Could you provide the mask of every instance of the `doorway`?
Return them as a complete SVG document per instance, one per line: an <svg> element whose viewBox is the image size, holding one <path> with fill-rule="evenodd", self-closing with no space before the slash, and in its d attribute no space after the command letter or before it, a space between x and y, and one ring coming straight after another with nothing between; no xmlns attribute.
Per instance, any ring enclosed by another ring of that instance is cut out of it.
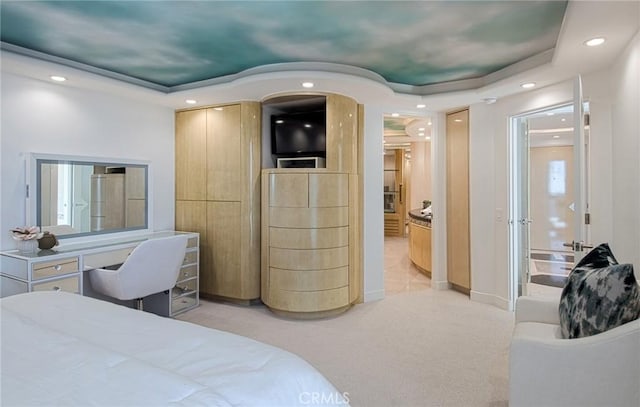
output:
<svg viewBox="0 0 640 407"><path fill-rule="evenodd" d="M424 202L431 201L431 150L430 146L432 121L430 117L401 116L387 115L384 119L383 153L384 157L384 188L383 192L384 212L384 284L386 296L430 288L430 267L426 267L420 262L416 263L412 250L412 236L410 232L411 213L420 212L424 207ZM430 259L431 246L429 239L428 250ZM422 245L427 246L426 240Z"/></svg>
<svg viewBox="0 0 640 407"><path fill-rule="evenodd" d="M511 171L510 262L513 292L513 300L522 295L559 296L576 261L576 241L588 241L588 209L588 142L589 138L588 115L588 104L578 104L578 113L575 104L567 103L520 115L511 118ZM574 123L582 123L586 124L577 130Z"/></svg>

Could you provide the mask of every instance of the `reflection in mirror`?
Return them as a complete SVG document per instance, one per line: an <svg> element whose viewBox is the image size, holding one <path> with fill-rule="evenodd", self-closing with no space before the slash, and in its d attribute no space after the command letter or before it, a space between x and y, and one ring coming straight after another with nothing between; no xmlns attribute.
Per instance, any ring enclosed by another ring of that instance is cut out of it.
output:
<svg viewBox="0 0 640 407"><path fill-rule="evenodd" d="M36 184L37 190L36 221L43 231L49 231L59 237L67 237L145 229L148 225L147 196L148 165L41 159L36 159Z"/></svg>

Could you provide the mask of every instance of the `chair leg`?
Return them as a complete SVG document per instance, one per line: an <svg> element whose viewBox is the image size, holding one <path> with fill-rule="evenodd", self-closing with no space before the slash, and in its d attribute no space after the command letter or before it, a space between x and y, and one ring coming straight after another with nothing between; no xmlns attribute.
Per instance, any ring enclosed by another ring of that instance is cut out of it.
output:
<svg viewBox="0 0 640 407"><path fill-rule="evenodd" d="M136 306L137 310L143 311L143 300L142 298L138 298L134 301L136 301Z"/></svg>

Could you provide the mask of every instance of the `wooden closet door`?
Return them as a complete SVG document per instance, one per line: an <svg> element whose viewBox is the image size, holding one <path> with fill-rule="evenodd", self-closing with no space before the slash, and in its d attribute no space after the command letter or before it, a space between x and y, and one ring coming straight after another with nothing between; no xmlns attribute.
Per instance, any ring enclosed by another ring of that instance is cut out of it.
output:
<svg viewBox="0 0 640 407"><path fill-rule="evenodd" d="M243 287L243 275L241 271L241 254L245 249L241 243L241 215L240 202L208 201L207 206L207 250L209 250L211 262L206 273L201 273L201 292L209 295L240 299L253 299L252 295L248 296Z"/></svg>
<svg viewBox="0 0 640 407"><path fill-rule="evenodd" d="M206 199L207 151L207 121L205 109L177 112L175 119L175 150L176 154L175 169L176 200L202 200Z"/></svg>
<svg viewBox="0 0 640 407"><path fill-rule="evenodd" d="M241 201L243 188L241 181L243 164L241 153L241 125L240 120L241 108L239 104L206 109L207 125L207 143L206 147L207 163L207 201Z"/></svg>
<svg viewBox="0 0 640 407"><path fill-rule="evenodd" d="M447 267L448 281L457 289L468 294L471 288L470 269L470 237L469 214L469 130L468 109L458 112L447 114L446 126L447 176Z"/></svg>

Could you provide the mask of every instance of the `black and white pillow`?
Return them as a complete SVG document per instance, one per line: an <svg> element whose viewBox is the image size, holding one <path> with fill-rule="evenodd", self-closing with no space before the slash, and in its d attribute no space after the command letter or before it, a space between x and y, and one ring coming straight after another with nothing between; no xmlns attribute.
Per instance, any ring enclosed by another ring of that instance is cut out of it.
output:
<svg viewBox="0 0 640 407"><path fill-rule="evenodd" d="M559 307L560 325L563 338L576 338L594 335L634 320L640 318L640 290L634 274L633 265L629 264L618 264L607 243L603 243L587 254L574 268L570 273L562 293Z"/></svg>

